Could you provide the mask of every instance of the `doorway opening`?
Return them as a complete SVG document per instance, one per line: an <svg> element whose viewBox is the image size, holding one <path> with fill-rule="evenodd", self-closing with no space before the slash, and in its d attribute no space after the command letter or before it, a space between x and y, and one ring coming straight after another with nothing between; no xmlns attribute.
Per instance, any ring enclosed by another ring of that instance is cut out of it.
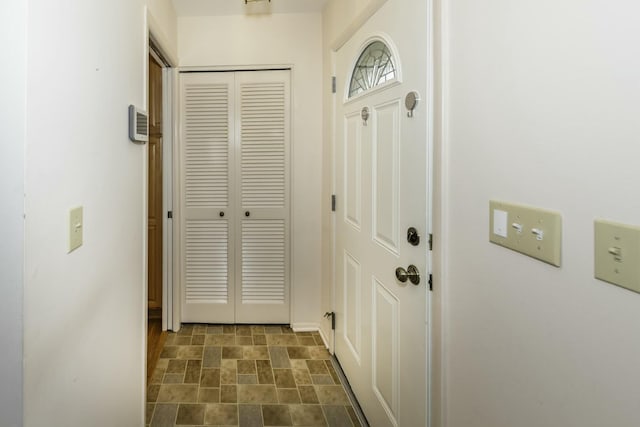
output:
<svg viewBox="0 0 640 427"><path fill-rule="evenodd" d="M162 250L163 234L163 220L162 152L163 134L162 95L163 91L162 72L163 65L156 58L151 49L148 60L148 108L149 124L147 194L147 245L148 263L147 267L148 275L147 288L148 341L147 358L147 377L151 376L166 336L162 329L163 290L162 276L163 268Z"/></svg>
<svg viewBox="0 0 640 427"><path fill-rule="evenodd" d="M150 35L148 62L148 97L149 137L147 155L147 267L147 380L152 374L163 347L167 329L175 329L173 311L173 229L172 225L173 151L173 109L172 105L173 69L154 39Z"/></svg>

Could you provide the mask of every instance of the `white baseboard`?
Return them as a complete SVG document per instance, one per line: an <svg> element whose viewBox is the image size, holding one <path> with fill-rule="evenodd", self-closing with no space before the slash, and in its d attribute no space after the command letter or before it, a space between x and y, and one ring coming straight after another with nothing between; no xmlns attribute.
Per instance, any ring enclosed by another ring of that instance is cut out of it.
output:
<svg viewBox="0 0 640 427"><path fill-rule="evenodd" d="M294 332L318 332L323 342L326 349L331 349L328 343L329 341L325 335L322 329L319 324L315 323L295 323L291 325L291 329L292 328Z"/></svg>
<svg viewBox="0 0 640 427"><path fill-rule="evenodd" d="M330 349L330 347L328 343L328 340L323 331L322 328L319 328L318 331L320 336L323 341L324 344L327 349Z"/></svg>
<svg viewBox="0 0 640 427"><path fill-rule="evenodd" d="M320 330L319 325L320 324L314 323L293 323L292 322L291 327L294 331L295 332L315 332Z"/></svg>

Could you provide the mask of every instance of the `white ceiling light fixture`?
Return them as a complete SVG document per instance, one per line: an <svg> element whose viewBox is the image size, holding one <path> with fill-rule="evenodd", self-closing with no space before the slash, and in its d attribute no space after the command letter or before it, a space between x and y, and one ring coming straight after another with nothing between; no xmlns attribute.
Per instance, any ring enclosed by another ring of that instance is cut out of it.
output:
<svg viewBox="0 0 640 427"><path fill-rule="evenodd" d="M249 15L263 15L272 13L271 4L271 0L244 0L245 6L245 13Z"/></svg>
<svg viewBox="0 0 640 427"><path fill-rule="evenodd" d="M279 0L245 3L244 0L170 0L178 16L180 17L223 16L251 14L249 9L269 9L269 13L275 14L318 13L322 12L328 0ZM358 0L360 4L364 0Z"/></svg>

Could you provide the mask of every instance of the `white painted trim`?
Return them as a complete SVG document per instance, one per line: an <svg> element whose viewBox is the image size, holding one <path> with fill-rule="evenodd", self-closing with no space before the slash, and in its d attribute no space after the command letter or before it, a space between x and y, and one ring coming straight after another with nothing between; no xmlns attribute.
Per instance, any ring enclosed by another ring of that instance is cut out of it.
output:
<svg viewBox="0 0 640 427"><path fill-rule="evenodd" d="M439 98L434 100L434 108L440 112L439 121L434 123L434 129L439 129L439 138L434 138L434 149L439 156L435 164L434 177L434 212L435 218L433 232L438 237L434 243L433 275L435 284L432 296L432 325L430 329L432 334L432 358L435 363L433 372L440 376L431 391L431 417L438 416L431 425L437 427L444 427L448 426L447 375L448 370L446 338L448 334L447 312L448 304L448 270L449 266L448 253L450 203L448 198L450 161L449 144L450 139L449 114L449 68L450 64L449 51L449 26L450 6L448 0L436 0L435 6L440 8L434 15L434 23L439 23L439 31L434 31L434 48L439 50L439 64L434 63L435 88L440 90ZM436 379L432 374L431 382Z"/></svg>
<svg viewBox="0 0 640 427"><path fill-rule="evenodd" d="M385 4L387 0L371 0L368 5L351 23L331 44L331 48L334 52L340 49L380 8Z"/></svg>
<svg viewBox="0 0 640 427"><path fill-rule="evenodd" d="M328 344L328 340L319 324L313 323L299 323L297 324L292 324L291 326L294 332L318 332L323 342L326 349L332 354L333 352Z"/></svg>
<svg viewBox="0 0 640 427"><path fill-rule="evenodd" d="M435 113L434 106L435 98L434 73L435 69L434 54L435 33L434 8L434 0L427 0L427 14L426 18L428 27L427 33L428 41L426 54L427 58L426 107L427 111L426 115L427 155L426 163L429 172L426 177L427 199L427 216L426 221L428 234L433 234L433 215L435 211L434 204L436 200L434 194L435 163L434 154L434 129ZM432 391L433 369L432 358L434 341L432 339L434 323L433 300L432 292L427 291L427 298L425 304L425 308L427 315L425 328L427 348L426 373L426 391L427 401L425 406L427 427L432 427L432 416L433 398ZM433 274L433 247L431 251L426 251L426 264L429 274Z"/></svg>
<svg viewBox="0 0 640 427"><path fill-rule="evenodd" d="M173 319L172 330L176 332L180 330L182 317L181 309L182 305L181 296L181 285L180 278L182 274L181 223L181 203L182 203L180 187L181 166L181 160L179 140L181 130L180 113L180 108L179 71L175 68L172 69L173 85L173 101L172 105L173 113L173 164L172 168L173 182L172 200L173 204L173 278L172 301Z"/></svg>
<svg viewBox="0 0 640 427"><path fill-rule="evenodd" d="M331 354L333 355L334 353L334 349L331 347L330 347L328 343L329 341L325 335L324 334L323 330L320 328L318 330L320 336L323 341L324 345L330 353Z"/></svg>
<svg viewBox="0 0 640 427"><path fill-rule="evenodd" d="M177 142L175 109L177 81L172 70L170 73L164 63L150 47L149 39L153 38L155 46L169 63L172 68L177 64L177 56L168 48L169 44L162 30L149 11L145 6L145 13L147 25L146 51L163 67L163 145L162 149L163 161L163 184L162 221L163 225L162 252L162 330L179 330L180 326L179 317L177 328L175 318L175 299L174 284L176 280L174 272L175 268L175 235L173 231L174 220L167 219L167 212L174 209L174 170L172 165L175 156L172 147ZM148 69L146 69L145 92L148 88ZM148 105L148 93L145 101ZM145 247L149 243L145 238Z"/></svg>
<svg viewBox="0 0 640 427"><path fill-rule="evenodd" d="M294 177L296 176L295 147L296 136L295 131L296 116L295 101L295 74L293 64L289 64L289 112L289 132L288 159L289 163L288 180L288 194L284 197L288 197L289 202L288 207L288 225L287 236L289 247L289 257L286 269L289 276L288 286L289 300L289 324L305 325L300 323L294 323L295 315L295 305L297 290L295 284L298 282L295 276L296 271L295 267L296 252L294 236L294 232L296 224L296 219L294 214L294 207L296 202L294 199L296 185Z"/></svg>
<svg viewBox="0 0 640 427"><path fill-rule="evenodd" d="M173 260L174 245L173 234L173 219L167 218L167 212L173 210L173 148L174 140L173 136L174 124L173 115L174 89L173 69L164 67L163 72L163 137L162 146L163 164L162 168L163 172L163 198L162 202L163 226L163 254L162 258L163 278L162 330L173 329L173 287L174 283L173 276L174 265Z"/></svg>
<svg viewBox="0 0 640 427"><path fill-rule="evenodd" d="M274 70L288 69L293 72L294 66L293 64L247 64L239 65L222 65L200 66L184 66L178 68L180 72L224 72L247 71Z"/></svg>
<svg viewBox="0 0 640 427"><path fill-rule="evenodd" d="M317 323L305 323L301 322L299 323L292 323L291 326L294 332L315 332L320 331L320 325Z"/></svg>

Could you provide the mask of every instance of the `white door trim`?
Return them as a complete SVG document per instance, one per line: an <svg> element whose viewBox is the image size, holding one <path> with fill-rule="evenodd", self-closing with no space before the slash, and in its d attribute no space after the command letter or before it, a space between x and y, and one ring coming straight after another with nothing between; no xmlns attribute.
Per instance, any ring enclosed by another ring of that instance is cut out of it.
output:
<svg viewBox="0 0 640 427"><path fill-rule="evenodd" d="M153 45L161 52L156 52L149 43L148 52L162 67L162 84L163 134L162 152L163 162L162 168L163 172L162 192L163 196L162 205L163 224L162 243L162 330L179 330L181 322L175 320L174 287L175 280L174 273L175 268L174 245L175 237L173 231L173 219L168 218L168 212L173 211L174 201L174 169L173 165L174 151L174 143L177 139L175 134L177 126L176 121L176 70L173 66L175 61L167 52L155 31L149 27L148 37L153 40Z"/></svg>
<svg viewBox="0 0 640 427"><path fill-rule="evenodd" d="M174 180L173 155L175 139L174 135L175 129L174 115L175 109L175 79L176 73L174 68L164 67L163 72L163 189L163 290L162 330L179 330L179 321L176 328L174 302L174 244L173 219L168 217L168 211L173 213L174 203Z"/></svg>
<svg viewBox="0 0 640 427"><path fill-rule="evenodd" d="M435 236L432 263L432 271L434 283L431 301L430 377L430 401L431 409L430 426L439 427L447 427L447 412L447 348L444 334L447 329L446 315L448 304L447 284L448 258L448 234L449 202L447 197L449 186L448 178L449 162L449 114L448 110L449 88L449 2L445 0L429 0L431 15L430 19L432 42L430 46L432 50L429 66L433 76L432 83L433 102L431 118L433 122L432 133L433 140L432 144L434 164L432 176L433 214L432 232Z"/></svg>

